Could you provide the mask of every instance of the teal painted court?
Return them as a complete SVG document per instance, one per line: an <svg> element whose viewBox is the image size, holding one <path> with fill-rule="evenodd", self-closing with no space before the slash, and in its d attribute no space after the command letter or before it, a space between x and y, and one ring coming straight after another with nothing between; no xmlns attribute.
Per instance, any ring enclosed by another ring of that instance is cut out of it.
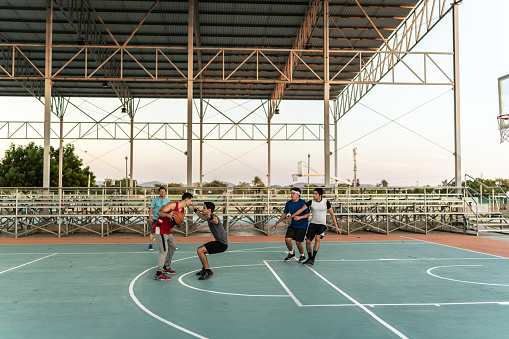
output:
<svg viewBox="0 0 509 339"><path fill-rule="evenodd" d="M306 266L293 261L285 263L286 248L283 243L231 243L226 253L208 256L215 276L200 282L194 273L202 267L195 253L197 244L178 244L179 249L174 255L172 267L177 272L171 281L154 281L157 251L149 252L143 244L0 245L0 338L55 338L72 336L78 338L134 338L163 336L173 338L406 338L507 338L509 323L505 320L509 305L509 259L427 242L409 239L404 241L362 242L323 242L314 266Z"/></svg>

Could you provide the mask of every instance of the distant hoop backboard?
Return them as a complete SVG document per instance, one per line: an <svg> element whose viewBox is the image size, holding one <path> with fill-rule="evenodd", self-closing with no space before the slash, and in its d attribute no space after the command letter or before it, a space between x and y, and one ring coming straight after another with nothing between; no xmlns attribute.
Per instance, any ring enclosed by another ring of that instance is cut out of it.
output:
<svg viewBox="0 0 509 339"><path fill-rule="evenodd" d="M298 175L301 176L302 176L302 175L304 171L304 161L299 161L298 164Z"/></svg>
<svg viewBox="0 0 509 339"><path fill-rule="evenodd" d="M504 141L508 141L509 137L509 114L505 114L507 115L502 115L498 117L497 117L499 125L500 136L501 140L500 142L503 143Z"/></svg>
<svg viewBox="0 0 509 339"><path fill-rule="evenodd" d="M502 143L509 140L509 75L507 75L498 79L499 105L499 115L497 119L500 135L500 142Z"/></svg>

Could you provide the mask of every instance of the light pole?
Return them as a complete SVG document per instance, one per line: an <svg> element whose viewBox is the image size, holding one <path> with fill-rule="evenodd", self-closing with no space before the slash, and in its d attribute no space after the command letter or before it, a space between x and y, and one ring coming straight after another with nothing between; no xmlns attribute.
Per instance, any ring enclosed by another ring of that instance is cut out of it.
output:
<svg viewBox="0 0 509 339"><path fill-rule="evenodd" d="M125 176L126 180L126 185L124 186L128 187L127 181L128 175L128 158L126 155L125 159L126 161L126 172Z"/></svg>
<svg viewBox="0 0 509 339"><path fill-rule="evenodd" d="M308 200L310 199L310 175L309 177L310 171L310 153L308 153L308 188L307 192Z"/></svg>

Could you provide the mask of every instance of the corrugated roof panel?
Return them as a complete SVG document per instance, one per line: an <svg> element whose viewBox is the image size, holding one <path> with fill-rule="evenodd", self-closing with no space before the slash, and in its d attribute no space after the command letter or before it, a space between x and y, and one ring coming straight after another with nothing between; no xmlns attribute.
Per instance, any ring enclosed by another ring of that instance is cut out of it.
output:
<svg viewBox="0 0 509 339"><path fill-rule="evenodd" d="M207 95L241 97L269 97L275 87L274 83L255 83L257 68L259 80L281 80L280 72L288 62L289 51L263 51L270 62L260 54L245 61L246 57L256 48L289 48L293 46L309 5L309 0L286 0L237 2L228 0L207 2L197 0L201 47L223 47L240 49L225 52L214 60L202 74L205 78L219 80L213 83L204 83ZM118 74L121 61L125 77L140 77L140 81L127 83L133 95L146 96L172 95L184 98L187 94L180 72L187 75L187 50L174 50L164 49L158 53L156 67L156 57L154 48L135 49L136 46L186 47L188 43L187 24L187 0L158 2L151 13L129 43L127 51L132 54L135 60L125 52L122 61L119 52L94 75L99 78ZM67 7L79 2L54 0L53 51L53 66L54 72L69 63L58 75L75 78L85 74L85 52L75 57L82 44L87 43L114 45L113 40L91 8L81 15L77 7L72 11ZM384 43L354 0L330 0L330 49L379 49ZM0 28L3 43L45 43L45 11L44 2L40 0L6 0L0 7ZM89 0L94 9L120 44L124 43L154 3L154 0ZM359 0L360 4L385 38L389 37L420 0ZM103 86L100 80L55 80L57 88L69 87L70 95L86 95L116 96L112 89L95 92ZM310 68L319 75L323 75L323 53L304 52L302 56L309 68L300 63L294 68L294 79L316 79ZM330 68L334 74L350 62L335 79L351 79L358 73L359 59L351 61L352 54L345 53L339 54L331 53ZM322 98L323 86L315 84L291 84L287 91L286 98ZM115 49L94 48L88 48L87 65L89 74L114 53ZM44 47L21 46L22 50L40 70L44 71ZM309 40L311 48L320 49L323 45L323 19L319 17ZM18 83L0 78L0 94L20 94ZM146 81L150 77L136 61L140 62L153 75L158 71L158 77L176 79L172 84ZM202 50L202 64L206 65L219 50ZM223 74L234 79L254 79L251 83L225 83L221 81ZM195 67L194 74L198 73L197 56L196 50L194 56ZM63 48L55 47L64 43L77 46ZM369 61L370 55L364 53L363 63ZM334 85L333 93L343 87ZM244 61L243 65L232 75L233 71ZM3 53L8 57L10 52L4 49ZM91 22L82 19L91 17Z"/></svg>

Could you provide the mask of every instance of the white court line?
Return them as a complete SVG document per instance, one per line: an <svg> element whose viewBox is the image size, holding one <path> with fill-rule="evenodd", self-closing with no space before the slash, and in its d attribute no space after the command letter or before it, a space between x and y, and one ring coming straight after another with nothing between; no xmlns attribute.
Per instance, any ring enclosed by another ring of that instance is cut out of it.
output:
<svg viewBox="0 0 509 339"><path fill-rule="evenodd" d="M266 265L288 294L294 301L299 307L300 307L304 306L302 304L295 296L276 273L267 262L267 261L263 260L264 264Z"/></svg>
<svg viewBox="0 0 509 339"><path fill-rule="evenodd" d="M198 338L202 338L206 339L208 337L205 337L167 320L159 316L146 308L137 298L134 293L134 285L137 280L144 274L150 270L154 269L156 266L149 268L141 273L132 280L129 286L129 293L134 302L144 311L148 314L156 319L173 327L179 330ZM187 259L197 257L195 256L176 260L174 262ZM163 284L165 283L167 282L163 282Z"/></svg>
<svg viewBox="0 0 509 339"><path fill-rule="evenodd" d="M482 252L470 250L458 247L447 245L437 243L429 241L419 239L403 236L400 237L411 239L417 241L438 245L451 248L458 249L474 253L482 254L491 256L504 259L508 259L508 258L500 256Z"/></svg>
<svg viewBox="0 0 509 339"><path fill-rule="evenodd" d="M491 302L460 302L442 303L438 302L422 303L388 303L384 304L370 303L361 304L368 307L375 307L394 306L398 307L407 306L444 306L467 305L477 305L490 304L509 305L509 301L495 301ZM351 304L327 304L323 305L303 305L303 307L356 307L359 305Z"/></svg>
<svg viewBox="0 0 509 339"><path fill-rule="evenodd" d="M186 287L196 290L204 292L219 294L228 295L240 296L255 297L290 297L287 295L265 295L247 294L243 294L227 292L222 292L202 289L189 285L184 282L183 283L183 278L189 274L197 272L199 270L193 270L180 276L178 280L180 283ZM249 266L247 267L256 266L262 266L265 264L248 264L244 265L235 265L215 267L211 267L214 269L236 267L244 267Z"/></svg>
<svg viewBox="0 0 509 339"><path fill-rule="evenodd" d="M383 261L424 261L433 260L440 261L463 260L497 260L508 259L506 258L500 258L496 257L494 258L417 258L395 259L390 258L384 259L321 259L320 262L362 262ZM271 259L265 261L282 261L279 259ZM295 260L299 260L296 257Z"/></svg>
<svg viewBox="0 0 509 339"><path fill-rule="evenodd" d="M320 262L361 262L382 261L421 261L434 260L439 261L462 260L497 260L506 259L508 258L499 257L501 258L495 257L497 258L424 258L392 259L386 258L388 259L321 259Z"/></svg>
<svg viewBox="0 0 509 339"><path fill-rule="evenodd" d="M399 337L408 339L408 337L407 337L396 329L380 318L375 314L369 310L363 305L336 286L329 281L324 277L312 268L306 265L307 268L309 269L328 284L333 288L362 309L372 317L387 328L388 329L394 333Z"/></svg>
<svg viewBox="0 0 509 339"><path fill-rule="evenodd" d="M159 251L143 251L139 252L60 252L56 254L63 255L89 255L87 254L96 255L119 254L140 254L157 255ZM0 256L5 255L5 256L12 255L42 255L48 253L30 253L0 253ZM178 253L183 254L189 254L191 253L196 254L196 251L180 251L179 249ZM265 253L280 253L283 251L263 251L259 250L256 252ZM235 251L227 251L230 252L237 252ZM177 254L177 252L174 253Z"/></svg>
<svg viewBox="0 0 509 339"><path fill-rule="evenodd" d="M50 255L48 255L46 256L32 261L15 267L5 270L0 272L0 274L16 269L24 266L41 260L55 255L59 253L54 253Z"/></svg>
<svg viewBox="0 0 509 339"><path fill-rule="evenodd" d="M437 268L452 267L475 267L484 266L482 265L450 265L448 266L439 266L428 269L427 272L430 275L441 279L458 282L473 284L485 285L494 286L505 286L505 287L509 286L508 284L495 284L478 282L466 281L444 277L431 273L431 271Z"/></svg>
<svg viewBox="0 0 509 339"><path fill-rule="evenodd" d="M325 242L321 241L319 246L332 246L353 245L385 245L383 244L392 245L420 245L423 243L415 242L405 242L405 240L382 241L357 241L353 240L355 241L341 242L343 241L331 242Z"/></svg>
<svg viewBox="0 0 509 339"><path fill-rule="evenodd" d="M144 274L150 270L155 268L157 266L154 266L142 272L132 280L129 286L129 293L132 299L136 304L139 307L145 312L151 316L158 320L179 330L198 338L208 338L201 335L191 331L168 320L163 318L149 310L138 300L134 293L134 285L139 278ZM197 255L193 256L174 260L171 262L177 262L179 261L197 257ZM288 296L283 296L286 297Z"/></svg>

